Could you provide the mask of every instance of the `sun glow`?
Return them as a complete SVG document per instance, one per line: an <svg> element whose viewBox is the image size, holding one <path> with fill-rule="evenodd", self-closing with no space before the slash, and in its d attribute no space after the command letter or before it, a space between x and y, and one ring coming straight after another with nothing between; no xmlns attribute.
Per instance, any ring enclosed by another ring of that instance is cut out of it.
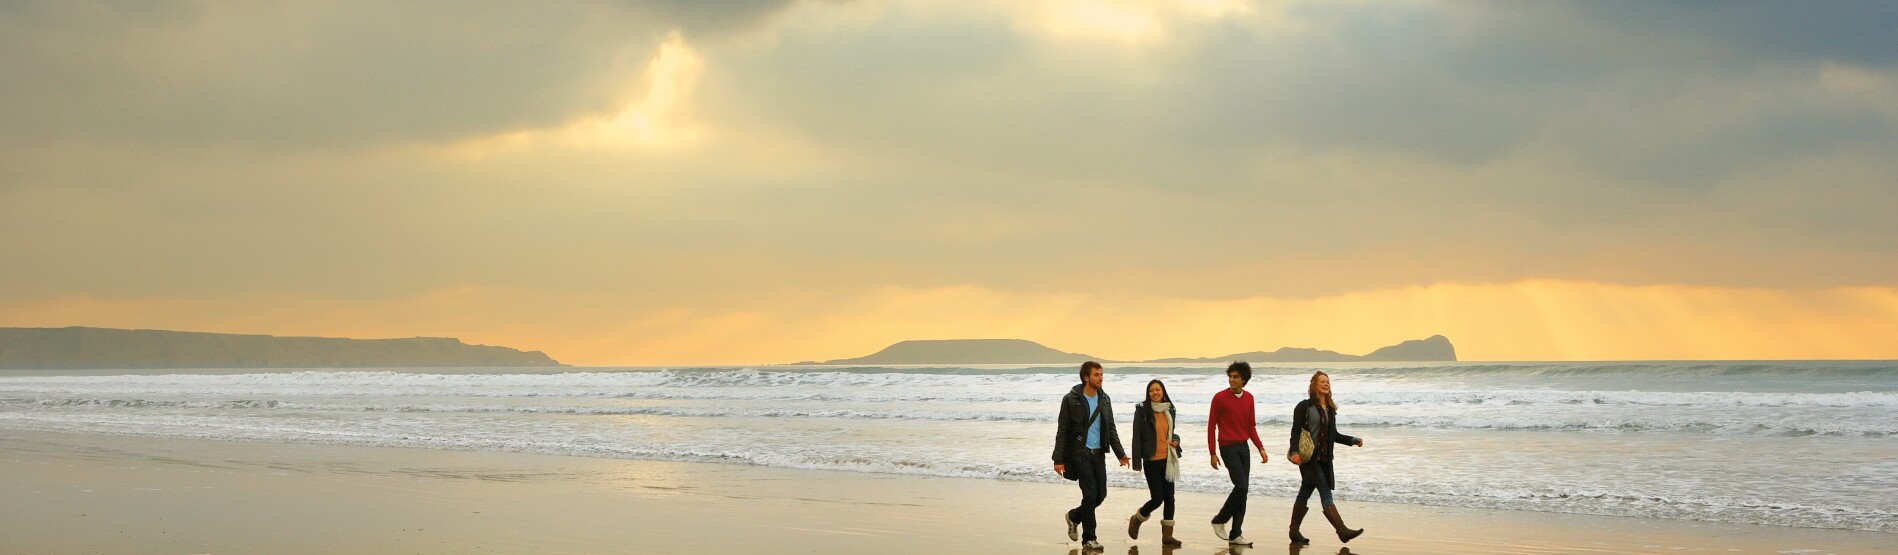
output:
<svg viewBox="0 0 1898 555"><path fill-rule="evenodd" d="M694 145L703 138L705 130L690 117L690 100L705 69L705 60L675 31L662 42L641 74L628 87L632 92L618 111L575 121L560 128L520 130L462 141L448 150L459 157L479 158L496 152L518 150L542 145L584 149L658 148Z"/></svg>
<svg viewBox="0 0 1898 555"><path fill-rule="evenodd" d="M1440 333L1452 339L1463 360L1883 359L1898 358L1898 289L1876 287L1781 290L1660 285L1640 286L1537 280L1496 284L1445 284L1358 292L1308 299L1262 297L1222 300L1056 293L1014 293L967 285L929 288L886 287L867 291L789 296L775 302L743 307L683 306L638 309L656 302L619 293L557 293L474 287L450 288L404 298L366 300L290 297L193 299L107 299L76 297L0 306L0 326L76 325L369 338L423 335L458 337L468 342L540 350L568 364L784 363L860 356L905 339L1024 338L1059 349L1117 360L1214 356L1291 346L1361 354L1383 346Z"/></svg>
<svg viewBox="0 0 1898 555"><path fill-rule="evenodd" d="M1158 38L1162 31L1154 15L1132 7L1099 0L1069 0L1044 6L1042 24L1047 31L1058 37L1101 38L1127 43L1137 43Z"/></svg>

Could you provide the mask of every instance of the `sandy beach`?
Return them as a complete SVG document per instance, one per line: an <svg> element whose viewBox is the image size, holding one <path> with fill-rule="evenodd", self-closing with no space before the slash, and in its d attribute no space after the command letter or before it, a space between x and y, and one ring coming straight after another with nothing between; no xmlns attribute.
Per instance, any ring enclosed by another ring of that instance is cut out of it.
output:
<svg viewBox="0 0 1898 555"><path fill-rule="evenodd" d="M727 553L737 550L801 553L1065 553L1079 547L1064 537L1059 515L1078 495L1066 484L777 469L750 466L398 448L189 440L9 431L0 445L0 554L103 553ZM1347 491L1340 501L1350 524L1370 530L1344 550L1319 519L1308 520L1305 532L1315 540L1306 553L1896 553L1898 536L1871 532L1351 502ZM1102 509L1102 539L1109 553L1160 553L1157 522L1148 524L1139 541L1125 537L1126 517L1144 497L1144 491L1116 488ZM1220 501L1213 495L1188 493L1179 498L1183 553L1226 552L1204 524ZM1249 552L1298 552L1282 540L1289 499L1254 497L1248 535L1258 542Z"/></svg>

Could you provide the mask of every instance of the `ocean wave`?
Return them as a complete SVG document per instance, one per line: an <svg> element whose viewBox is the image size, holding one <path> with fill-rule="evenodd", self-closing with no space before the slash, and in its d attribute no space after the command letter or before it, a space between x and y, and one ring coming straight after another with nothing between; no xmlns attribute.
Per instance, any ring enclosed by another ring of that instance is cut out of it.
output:
<svg viewBox="0 0 1898 555"><path fill-rule="evenodd" d="M1052 402L1066 393L1073 376L1030 375L917 377L911 374L735 371L469 375L380 372L303 372L274 374L0 378L0 396L52 397L165 395L211 397L349 397L593 398L879 402ZM1516 387L1470 387L1455 383L1414 383L1391 380L1359 380L1338 396L1345 405L1542 404L1707 407L1898 407L1898 391L1811 392L1576 390ZM1304 398L1298 386L1254 380L1253 394L1261 407L1289 406ZM1192 407L1222 388L1224 381L1202 376L1198 381L1176 380L1171 386L1176 401ZM1144 375L1111 379L1108 390L1126 404L1137 398Z"/></svg>
<svg viewBox="0 0 1898 555"><path fill-rule="evenodd" d="M1002 463L913 457L835 445L803 450L789 444L770 449L736 448L656 442L639 443L557 434L525 434L479 437L422 434L411 430L339 429L316 425L185 419L175 421L129 418L72 420L0 413L0 423L19 429L194 439L514 452L607 458L736 464L779 468L1060 483L1041 460ZM1338 493L1348 499L1411 504L1587 514L1898 532L1898 513L1844 501L1827 503L1765 500L1745 496L1661 493L1616 488L1614 482L1543 484L1521 481L1506 474L1490 474L1479 486L1423 480L1352 478ZM1255 473L1250 488L1259 497L1289 498L1297 486L1296 473ZM1185 491L1219 494L1231 488L1223 473L1193 472L1183 474L1178 486ZM1130 471L1109 473L1110 486L1144 491L1143 479Z"/></svg>
<svg viewBox="0 0 1898 555"><path fill-rule="evenodd" d="M1074 383L1074 372L1069 368L1017 367L812 367L793 367L673 369L595 369L555 373L517 373L513 374L410 372L382 370L310 370L232 374L177 373L149 375L0 377L0 383L50 386L113 383L132 385L179 385L202 384L318 387L329 385L384 387L452 384L483 387L566 386L586 388L671 387L886 386L1007 384L1042 385L1061 392ZM1384 378L1627 376L1642 378L1773 377L1889 381L1898 385L1898 363L1889 361L1845 362L1727 363L1423 363L1412 365L1349 363L1325 365L1263 365L1255 367L1254 377L1276 380L1303 377L1318 369L1334 374ZM1109 381L1138 382L1157 375L1196 378L1218 387L1225 381L1219 367L1134 365L1116 367L1109 374Z"/></svg>
<svg viewBox="0 0 1898 555"><path fill-rule="evenodd" d="M111 410L167 409L198 411L264 411L354 413L434 413L605 416L655 416L693 418L789 418L1041 423L1053 421L1053 411L939 408L864 408L832 403L828 406L625 406L432 403L347 403L269 399L198 400L186 399L89 398L0 399L0 409L50 409ZM1898 423L1883 413L1871 415L1834 415L1828 418L1770 420L1715 414L1656 414L1641 418L1586 412L1555 413L1507 410L1491 410L1473 413L1431 414L1343 414L1339 422L1346 428L1412 428L1513 431L1684 432L1724 435L1843 436L1898 436ZM1291 425L1290 415L1268 414L1256 418L1260 428L1280 428ZM1190 412L1179 417L1182 425L1203 426L1207 420L1203 413Z"/></svg>

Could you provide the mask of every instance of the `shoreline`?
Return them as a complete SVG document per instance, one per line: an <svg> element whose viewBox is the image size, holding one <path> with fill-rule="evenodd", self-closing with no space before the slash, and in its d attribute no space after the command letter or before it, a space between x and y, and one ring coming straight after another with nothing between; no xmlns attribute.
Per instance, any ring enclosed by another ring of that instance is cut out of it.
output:
<svg viewBox="0 0 1898 555"><path fill-rule="evenodd" d="M41 432L7 431L0 442L0 553L449 553L725 552L741 548L793 552L1066 552L1079 547L1066 539L1059 515L1079 498L1072 484L768 468L755 466L364 446L260 443ZM1339 499L1347 523L1369 532L1349 545L1350 553L1667 553L1691 551L1735 553L1898 553L1898 535L1877 532L1362 502ZM1126 538L1126 518L1146 497L1144 489L1112 488L1099 514L1101 542L1112 552L1160 552L1158 516L1143 527L1140 541ZM1186 553L1227 552L1205 523L1223 500L1221 495L1181 492L1177 518ZM1283 538L1291 499L1253 496L1245 534L1257 544L1248 552L1290 550ZM1312 516L1303 525L1313 553L1343 553L1322 517Z"/></svg>

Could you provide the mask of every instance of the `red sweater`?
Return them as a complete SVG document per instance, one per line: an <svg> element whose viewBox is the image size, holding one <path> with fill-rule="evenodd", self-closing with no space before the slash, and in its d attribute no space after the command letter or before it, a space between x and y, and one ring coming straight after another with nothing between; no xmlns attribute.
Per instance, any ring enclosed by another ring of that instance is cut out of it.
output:
<svg viewBox="0 0 1898 555"><path fill-rule="evenodd" d="M1233 396L1228 388L1214 395L1211 405L1207 433L1209 448L1216 452L1218 446L1250 440L1261 451L1265 451L1257 432L1254 408L1254 399L1250 392L1243 391L1239 396Z"/></svg>

